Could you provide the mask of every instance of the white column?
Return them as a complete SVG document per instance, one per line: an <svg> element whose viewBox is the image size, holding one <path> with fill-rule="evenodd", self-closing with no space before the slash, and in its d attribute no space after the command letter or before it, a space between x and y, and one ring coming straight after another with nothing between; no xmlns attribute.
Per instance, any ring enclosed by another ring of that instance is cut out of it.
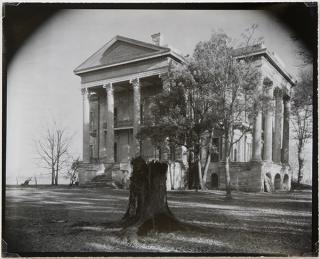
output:
<svg viewBox="0 0 320 259"><path fill-rule="evenodd" d="M284 118L283 119L283 133L282 152L282 162L287 164L288 162L289 164L289 138L290 140L289 132L290 114L290 99L287 95L283 100L284 104L284 109L283 114Z"/></svg>
<svg viewBox="0 0 320 259"><path fill-rule="evenodd" d="M274 142L273 151L273 161L277 163L279 163L281 160L281 132L283 116L282 115L282 94L281 90L277 89L277 91L275 91L275 98L276 102L275 109L275 130L274 139L275 137L273 144Z"/></svg>
<svg viewBox="0 0 320 259"><path fill-rule="evenodd" d="M87 89L85 88L81 89L81 90L83 102L83 161L85 162L89 162L90 160L90 146L89 148L90 142L90 137L89 133L90 129L90 112L89 97L89 93Z"/></svg>
<svg viewBox="0 0 320 259"><path fill-rule="evenodd" d="M262 116L261 103L259 103L259 98L262 92L262 87L263 83L261 79L257 87L257 99L255 105L254 105L256 112L254 120L253 130L253 134L252 147L253 148L252 155L252 160L257 161L261 161L262 157L261 155L262 145L261 139L262 129Z"/></svg>
<svg viewBox="0 0 320 259"><path fill-rule="evenodd" d="M107 160L106 158L107 163L114 163L114 102L113 85L110 83L103 86L106 90L107 98L107 103L106 101L107 107L107 123L106 142L106 146Z"/></svg>
<svg viewBox="0 0 320 259"><path fill-rule="evenodd" d="M272 124L273 120L272 116L273 92L272 83L269 84L271 85L266 85L267 89L267 97L269 98L269 102L266 106L265 122L264 127L264 160L268 161L272 161Z"/></svg>
<svg viewBox="0 0 320 259"><path fill-rule="evenodd" d="M132 150L131 157L136 157L141 155L141 145L140 141L136 138L138 131L139 133L141 117L140 110L141 101L140 82L138 78L130 81L133 87L133 133Z"/></svg>

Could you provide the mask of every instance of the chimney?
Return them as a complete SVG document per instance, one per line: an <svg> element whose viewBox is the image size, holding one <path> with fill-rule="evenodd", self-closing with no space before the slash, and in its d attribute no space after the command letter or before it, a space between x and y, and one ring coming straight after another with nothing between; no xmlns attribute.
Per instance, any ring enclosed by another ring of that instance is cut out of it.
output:
<svg viewBox="0 0 320 259"><path fill-rule="evenodd" d="M162 46L163 42L163 37L160 32L152 35L151 36L152 40L154 45L161 46Z"/></svg>

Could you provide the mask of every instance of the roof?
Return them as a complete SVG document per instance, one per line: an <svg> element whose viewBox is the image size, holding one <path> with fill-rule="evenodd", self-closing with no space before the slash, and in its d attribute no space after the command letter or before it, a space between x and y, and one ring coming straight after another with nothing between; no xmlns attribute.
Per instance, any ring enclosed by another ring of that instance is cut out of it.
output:
<svg viewBox="0 0 320 259"><path fill-rule="evenodd" d="M295 85L296 84L296 80L292 77L286 69L285 70L284 64L278 56L273 52L267 49L265 45L263 44L256 44L254 45L235 49L233 52L233 56L236 58L243 58L251 56L255 56L262 55L266 57L266 58L278 71L281 74L289 81L291 85Z"/></svg>
<svg viewBox="0 0 320 259"><path fill-rule="evenodd" d="M116 36L97 51L86 60L74 70L75 74L79 74L99 69L120 65L126 63L134 62L142 60L161 56L170 55L176 59L182 61L183 57L173 51L169 48L160 46L128 38L121 36Z"/></svg>

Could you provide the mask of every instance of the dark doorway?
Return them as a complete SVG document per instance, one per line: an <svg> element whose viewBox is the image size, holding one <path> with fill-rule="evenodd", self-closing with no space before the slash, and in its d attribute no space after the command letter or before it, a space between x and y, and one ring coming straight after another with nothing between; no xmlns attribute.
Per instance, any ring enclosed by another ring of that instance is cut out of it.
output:
<svg viewBox="0 0 320 259"><path fill-rule="evenodd" d="M219 186L219 178L217 174L215 173L214 172L211 176L211 187L214 188L218 188Z"/></svg>
<svg viewBox="0 0 320 259"><path fill-rule="evenodd" d="M280 190L281 188L281 178L280 174L276 174L274 181L274 184L275 190Z"/></svg>
<svg viewBox="0 0 320 259"><path fill-rule="evenodd" d="M289 177L286 173L283 180L283 189L288 191L289 189Z"/></svg>

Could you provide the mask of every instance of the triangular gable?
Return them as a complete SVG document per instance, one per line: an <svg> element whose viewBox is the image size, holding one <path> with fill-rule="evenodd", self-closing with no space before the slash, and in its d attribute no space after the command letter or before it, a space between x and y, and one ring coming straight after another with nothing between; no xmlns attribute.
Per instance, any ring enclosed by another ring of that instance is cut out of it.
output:
<svg viewBox="0 0 320 259"><path fill-rule="evenodd" d="M139 41L127 38L121 36L117 36L106 44L99 50L95 53L79 66L75 70L75 72L78 72L89 69L103 66L107 66L124 62L130 61L141 58L151 56L165 52L171 51L170 49Z"/></svg>

